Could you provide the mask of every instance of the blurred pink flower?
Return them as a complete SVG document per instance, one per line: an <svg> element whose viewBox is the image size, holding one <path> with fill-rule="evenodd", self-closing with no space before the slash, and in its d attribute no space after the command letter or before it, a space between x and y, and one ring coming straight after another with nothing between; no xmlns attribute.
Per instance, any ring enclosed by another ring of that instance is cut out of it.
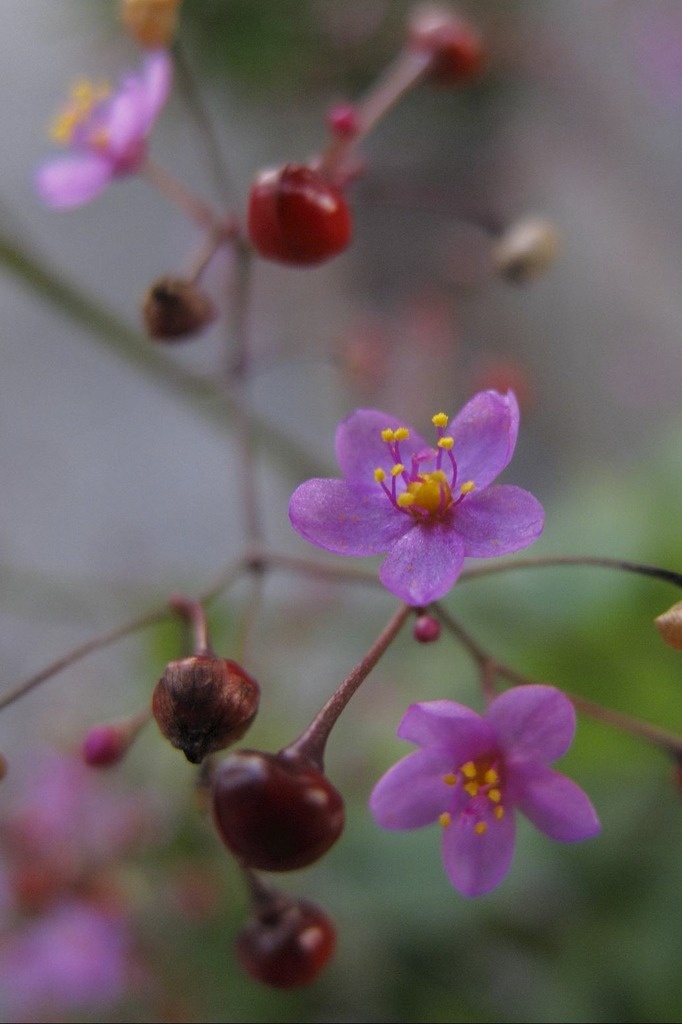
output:
<svg viewBox="0 0 682 1024"><path fill-rule="evenodd" d="M87 81L80 81L74 86L69 104L55 119L51 133L54 140L68 147L74 155L49 159L38 170L35 181L38 192L46 204L56 208L77 206L86 203L97 195L114 179L136 172L145 160L148 134L169 93L172 75L172 63L166 51L155 51L146 58L141 73L127 75L113 94L105 85L96 86Z"/></svg>

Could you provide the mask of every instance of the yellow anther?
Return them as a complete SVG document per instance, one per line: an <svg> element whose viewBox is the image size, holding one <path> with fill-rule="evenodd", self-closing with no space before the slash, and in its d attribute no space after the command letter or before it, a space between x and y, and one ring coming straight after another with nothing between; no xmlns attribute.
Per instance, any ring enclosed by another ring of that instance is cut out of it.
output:
<svg viewBox="0 0 682 1024"><path fill-rule="evenodd" d="M404 427L400 427L394 431L394 438L396 441L407 440L409 437L409 430Z"/></svg>
<svg viewBox="0 0 682 1024"><path fill-rule="evenodd" d="M374 478L377 483L380 483L384 481L386 477L385 471L381 467L374 469Z"/></svg>
<svg viewBox="0 0 682 1024"><path fill-rule="evenodd" d="M451 816L448 812L444 812L440 814L438 821L440 825L445 828L451 824Z"/></svg>
<svg viewBox="0 0 682 1024"><path fill-rule="evenodd" d="M411 493L405 492L398 496L396 500L399 507L404 508L411 506L415 502L415 498Z"/></svg>
<svg viewBox="0 0 682 1024"><path fill-rule="evenodd" d="M475 489L475 482L470 480L462 484L460 489L462 494L467 494L471 492Z"/></svg>
<svg viewBox="0 0 682 1024"><path fill-rule="evenodd" d="M461 771L467 778L471 779L475 778L477 774L475 765L473 761L470 761L461 766Z"/></svg>
<svg viewBox="0 0 682 1024"><path fill-rule="evenodd" d="M497 820L501 820L504 815L504 808L501 806L496 806L493 812L494 816Z"/></svg>
<svg viewBox="0 0 682 1024"><path fill-rule="evenodd" d="M487 824L484 822L479 822L475 825L474 830L476 834L480 835L484 834L487 830Z"/></svg>
<svg viewBox="0 0 682 1024"><path fill-rule="evenodd" d="M502 795L500 790L495 788L496 789L492 789L488 792L488 796L491 801L495 803L499 803Z"/></svg>
<svg viewBox="0 0 682 1024"><path fill-rule="evenodd" d="M494 768L490 768L485 772L484 776L484 780L485 784L492 785L499 782L499 774Z"/></svg>
<svg viewBox="0 0 682 1024"><path fill-rule="evenodd" d="M457 776L452 773L447 773L443 778L444 784L451 786L455 785L457 782Z"/></svg>
<svg viewBox="0 0 682 1024"><path fill-rule="evenodd" d="M396 463L391 470L391 476L395 477L399 475L403 472L405 468L403 464L399 463Z"/></svg>
<svg viewBox="0 0 682 1024"><path fill-rule="evenodd" d="M445 450L452 450L454 443L454 439L448 436L440 437L437 443L438 447Z"/></svg>
<svg viewBox="0 0 682 1024"><path fill-rule="evenodd" d="M391 428L387 428L381 431L381 437L384 442L390 442L394 440L395 436L394 432Z"/></svg>
<svg viewBox="0 0 682 1024"><path fill-rule="evenodd" d="M447 483L446 473L442 470L436 470L428 474L424 474L424 480L439 483Z"/></svg>
<svg viewBox="0 0 682 1024"><path fill-rule="evenodd" d="M437 414L432 417L432 422L434 426L439 427L446 427L448 423L448 416L442 412Z"/></svg>
<svg viewBox="0 0 682 1024"><path fill-rule="evenodd" d="M474 797L478 795L479 791L479 787L478 783L472 781L465 784L464 787L465 791L471 796Z"/></svg>

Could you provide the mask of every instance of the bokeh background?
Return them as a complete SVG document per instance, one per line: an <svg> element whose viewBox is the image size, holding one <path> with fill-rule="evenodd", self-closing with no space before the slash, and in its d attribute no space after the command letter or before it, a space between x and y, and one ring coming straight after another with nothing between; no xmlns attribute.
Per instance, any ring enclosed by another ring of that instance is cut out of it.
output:
<svg viewBox="0 0 682 1024"><path fill-rule="evenodd" d="M356 235L348 254L307 272L258 263L251 312L255 364L249 399L255 415L280 433L260 448L257 470L268 540L278 551L311 554L287 524L287 498L302 476L288 441L334 473L333 432L338 420L359 404L383 408L422 428L439 408L454 412L477 388L513 384L524 408L519 447L507 479L533 490L547 508L547 529L534 554L595 554L682 567L682 415L682 7L674 0L572 0L571 4L479 0L457 7L479 25L489 51L486 74L463 90L418 89L394 110L362 148L367 169L350 191ZM282 887L325 905L339 925L335 962L311 988L287 995L258 987L235 966L231 943L247 911L243 886L196 795L193 769L149 727L119 769L87 772L78 761L79 742L91 724L133 712L145 702L166 661L184 654L182 632L170 623L82 660L0 714L0 746L11 767L2 785L0 888L0 1012L7 1021L679 1021L682 1010L682 794L671 760L641 742L585 719L562 768L588 790L604 824L598 840L560 848L522 824L512 873L495 893L467 902L449 887L440 864L436 830L391 835L375 829L365 805L373 783L405 750L394 731L408 702L447 697L480 706L475 670L448 636L427 649L402 636L354 699L331 738L326 767L349 805L347 831L324 861L282 880ZM1 305L0 444L0 640L6 690L78 644L164 602L172 591L199 593L243 547L241 492L233 440L215 402L171 389L159 360L219 382L226 361L224 321L190 344L160 354L139 332L139 299L153 278L185 267L200 240L195 230L143 181L121 181L90 206L64 213L42 209L31 184L35 166L52 151L45 130L75 76L116 78L141 57L118 27L114 0L3 0L0 45L0 299ZM183 6L181 44L216 128L239 212L258 168L305 159L321 147L329 104L361 94L400 47L409 5L397 0L190 0ZM521 671L668 728L682 730L681 655L663 646L651 620L677 598L666 585L591 568L519 572L460 585L447 605L489 649ZM262 684L265 697L248 745L276 750L293 738L368 647L394 607L383 591L275 573L269 580L248 669ZM490 235L529 211L551 217L561 234L560 258L545 279L521 289L490 273ZM207 198L218 199L190 106L177 88L153 135L152 154ZM227 657L238 649L249 588L238 586L210 609L214 644ZM209 270L207 284L225 314L226 259Z"/></svg>

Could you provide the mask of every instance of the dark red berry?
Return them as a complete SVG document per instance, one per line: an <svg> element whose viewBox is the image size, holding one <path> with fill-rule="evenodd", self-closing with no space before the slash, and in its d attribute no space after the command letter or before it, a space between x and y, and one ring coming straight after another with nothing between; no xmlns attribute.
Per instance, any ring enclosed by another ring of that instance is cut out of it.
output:
<svg viewBox="0 0 682 1024"><path fill-rule="evenodd" d="M301 868L314 862L330 848L341 834L344 824L344 808L342 796L310 761L244 749L231 755L218 768L214 779L213 804L215 824L225 844L244 865L261 870L284 871Z"/></svg>
<svg viewBox="0 0 682 1024"><path fill-rule="evenodd" d="M480 38L467 22L443 8L425 4L414 12L410 27L410 42L414 48L430 54L431 60L427 75L429 81L441 85L457 84L475 76L481 69L484 59L484 49Z"/></svg>
<svg viewBox="0 0 682 1024"><path fill-rule="evenodd" d="M239 963L254 979L277 988L293 988L311 983L325 967L333 955L336 943L336 933L333 923L321 909L311 902L300 900L273 906L271 910L253 916L237 935L236 950Z"/></svg>
<svg viewBox="0 0 682 1024"><path fill-rule="evenodd" d="M429 643L439 639L441 628L439 621L432 616L427 614L422 614L417 617L414 626L414 636L416 640L422 643Z"/></svg>
<svg viewBox="0 0 682 1024"><path fill-rule="evenodd" d="M237 741L247 730L258 710L260 691L258 684L235 662L210 655L198 655L169 663L153 693L152 710L161 731L175 747L182 750L189 761L198 764L208 755Z"/></svg>
<svg viewBox="0 0 682 1024"><path fill-rule="evenodd" d="M251 189L248 208L248 231L251 242L261 256L282 263L301 266L314 265L325 261L345 250L350 243L352 228L350 211L341 192L308 166L288 164L279 169L265 171L258 175Z"/></svg>

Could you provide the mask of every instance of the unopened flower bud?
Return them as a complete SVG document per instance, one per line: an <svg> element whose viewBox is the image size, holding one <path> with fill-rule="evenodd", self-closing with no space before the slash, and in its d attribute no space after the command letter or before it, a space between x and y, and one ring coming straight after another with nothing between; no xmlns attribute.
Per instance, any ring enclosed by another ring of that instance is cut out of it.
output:
<svg viewBox="0 0 682 1024"><path fill-rule="evenodd" d="M659 616L654 620L655 624L664 640L668 645L678 650L682 650L682 601L676 603L667 611Z"/></svg>
<svg viewBox="0 0 682 1024"><path fill-rule="evenodd" d="M144 711L128 718L101 724L95 726L88 732L83 741L81 750L83 759L87 764L94 767L107 767L118 763L125 755L142 728L149 721L149 712L145 707Z"/></svg>
<svg viewBox="0 0 682 1024"><path fill-rule="evenodd" d="M420 614L417 618L414 625L414 638L421 643L429 643L437 640L440 636L441 628L439 621L431 615L425 614Z"/></svg>
<svg viewBox="0 0 682 1024"><path fill-rule="evenodd" d="M336 186L327 181L316 171L304 165L288 164L280 168L261 172L256 178L251 188L248 209L248 232L251 243L262 257L289 265L308 266L321 263L344 251L350 243L352 231L351 215L344 196Z"/></svg>
<svg viewBox="0 0 682 1024"><path fill-rule="evenodd" d="M261 870L284 871L305 867L320 858L340 836L344 825L344 806L342 797L318 768L308 760L243 749L229 756L217 769L214 781L213 806L215 824L225 844L244 865Z"/></svg>
<svg viewBox="0 0 682 1024"><path fill-rule="evenodd" d="M166 48L172 43L177 31L180 0L121 0L121 20L127 32L142 46L149 49Z"/></svg>
<svg viewBox="0 0 682 1024"><path fill-rule="evenodd" d="M280 895L280 899L274 898L271 904L256 908L252 917L236 936L237 959L245 971L256 980L277 988L288 989L303 986L312 982L325 967L333 955L336 943L336 933L332 921L317 905L305 900L294 900Z"/></svg>
<svg viewBox="0 0 682 1024"><path fill-rule="evenodd" d="M495 268L498 274L511 282L518 284L527 284L544 275L555 262L559 246L558 234L552 222L542 217L529 215L511 224L498 239L494 246L492 254Z"/></svg>
<svg viewBox="0 0 682 1024"><path fill-rule="evenodd" d="M161 341L180 341L195 334L213 322L216 316L216 310L212 301L198 285L185 279L168 276L164 276L156 281L149 289L143 301L142 311L145 328L151 337Z"/></svg>
<svg viewBox="0 0 682 1024"><path fill-rule="evenodd" d="M457 84L474 76L481 70L484 54L481 39L468 23L448 9L435 4L425 3L416 8L412 14L408 27L409 43L414 49L432 55L428 71L428 81L441 85Z"/></svg>
<svg viewBox="0 0 682 1024"><path fill-rule="evenodd" d="M327 117L327 123L330 133L338 138L345 139L352 138L358 134L360 127L357 110L352 104L346 103L342 103L336 105L329 110Z"/></svg>
<svg viewBox="0 0 682 1024"><path fill-rule="evenodd" d="M155 688L152 701L152 711L161 731L173 746L183 751L191 763L198 764L209 754L222 749L241 738L250 725L258 710L260 691L258 684L235 662L206 654L189 657L169 663Z"/></svg>

